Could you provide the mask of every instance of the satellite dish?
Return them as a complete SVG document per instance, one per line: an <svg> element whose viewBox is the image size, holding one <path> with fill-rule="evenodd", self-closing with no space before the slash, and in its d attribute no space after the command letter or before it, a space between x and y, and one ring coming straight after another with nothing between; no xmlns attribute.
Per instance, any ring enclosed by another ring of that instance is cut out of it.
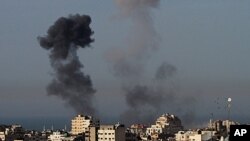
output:
<svg viewBox="0 0 250 141"><path fill-rule="evenodd" d="M228 98L228 102L231 102L233 100L230 98Z"/></svg>

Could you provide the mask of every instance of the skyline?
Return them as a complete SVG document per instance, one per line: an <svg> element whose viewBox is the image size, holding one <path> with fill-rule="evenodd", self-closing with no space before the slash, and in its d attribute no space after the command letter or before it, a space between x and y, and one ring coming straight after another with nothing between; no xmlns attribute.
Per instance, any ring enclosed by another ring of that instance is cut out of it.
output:
<svg viewBox="0 0 250 141"><path fill-rule="evenodd" d="M94 32L93 38L96 40L89 49L79 50L78 55L81 61L84 65L84 70L92 79L94 87L97 91L94 102L102 117L108 118L111 112L108 108L118 104L112 111L113 117L118 117L127 107L120 87L120 82L113 76L111 67L105 57L106 52L113 48L123 47L129 32L131 21L126 19L120 19L118 15L120 11L113 1L99 2L90 0L69 2L65 0L61 1L57 0L51 2L47 0L40 2L33 2L29 0L22 2L16 0L0 2L0 15L1 19L0 36L0 61L1 69L0 82L1 104L0 109L4 115L0 114L1 117L12 117L16 116L25 117L37 117L46 116L50 117L61 116L70 117L75 114L74 110L68 106L66 106L62 100L52 96L47 96L46 91L46 87L52 78L50 74L54 71L50 67L47 52L40 48L36 38L45 34L48 28L60 17L66 17L71 14L86 14L91 16L92 20L91 27ZM250 10L248 6L250 2L246 1L237 1L230 0L226 2L213 0L208 2L206 1L191 1L187 2L181 1L177 2L168 0L166 1L161 1L159 7L153 10L153 14L154 28L160 36L159 48L154 53L148 61L147 80L151 77L157 67L164 61L174 65L177 69L177 73L174 80L177 87L176 92L180 95L195 97L197 102L195 104L197 116L205 116L211 113L226 117L227 113L223 108L225 101L228 97L232 97L233 101L232 110L232 115L237 116L243 112L235 113L241 111L246 111L249 106L250 80L249 49L250 17ZM244 116L250 117L250 113L246 112ZM173 112L168 107L165 112ZM217 99L219 104L215 104ZM217 109L219 105L222 109Z"/></svg>

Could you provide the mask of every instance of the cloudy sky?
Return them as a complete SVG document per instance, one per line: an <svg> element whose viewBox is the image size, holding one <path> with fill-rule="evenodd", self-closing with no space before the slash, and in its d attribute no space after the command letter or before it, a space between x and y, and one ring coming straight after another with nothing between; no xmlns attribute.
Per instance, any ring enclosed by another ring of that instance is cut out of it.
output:
<svg viewBox="0 0 250 141"><path fill-rule="evenodd" d="M90 75L97 92L95 95L94 103L102 117L117 117L126 110L126 104L121 90L120 81L112 75L112 68L106 59L108 50L126 45L126 38L131 35L130 28L130 20L119 17L120 11L116 4L113 0L45 0L41 1L25 0L1 0L0 5L0 110L0 117L55 117L60 116L67 117L71 117L75 114L74 110L60 99L53 96L47 96L46 91L46 87L52 78L51 74L53 71L50 65L48 55L48 51L42 49L38 44L37 37L45 35L47 30L59 17L66 16L70 14L86 14L91 16L92 22L91 26L95 33L94 34L95 41L90 48L79 50L78 54L82 63L84 64L84 72ZM148 60L148 74L152 74L154 69L164 61L171 63L177 68L177 74L175 77L176 93L181 96L184 95L196 98L195 111L197 116L202 117L210 116L211 113L220 118L226 118L227 114L225 107L227 98L231 96L233 100L232 113L233 117L242 119L250 116L249 108L250 92L250 46L250 1L246 0L237 1L233 0L188 0L190 1L183 0L179 1L173 0L162 0L157 8L152 11L154 27L160 37L159 48L152 54Z"/></svg>

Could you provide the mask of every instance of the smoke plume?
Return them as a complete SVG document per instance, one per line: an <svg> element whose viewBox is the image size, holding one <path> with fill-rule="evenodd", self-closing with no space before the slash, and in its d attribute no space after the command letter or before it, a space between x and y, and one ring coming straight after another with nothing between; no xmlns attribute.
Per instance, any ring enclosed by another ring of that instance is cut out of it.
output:
<svg viewBox="0 0 250 141"><path fill-rule="evenodd" d="M152 16L152 10L158 7L160 0L114 0L121 11L120 18L130 20L131 24L129 35L126 42L126 46L121 49L113 49L108 52L108 58L111 63L113 67L114 75L121 80L123 90L128 108L121 116L125 123L126 122L137 121L146 122L150 121L157 108L160 108L163 102L165 97L162 93L163 89L160 89L151 82L148 84L144 83L145 79L145 75L147 63L151 56L154 51L158 48L159 44L159 37L154 27Z"/></svg>
<svg viewBox="0 0 250 141"><path fill-rule="evenodd" d="M147 123L153 121L157 115L161 115L161 112L168 112L181 113L185 119L192 116L193 112L185 113L182 106L187 107L180 97L177 94L176 86L174 82L174 77L178 69L174 65L164 62L159 67L155 69L155 74L152 75L152 79L148 80L149 76L147 69L148 62L152 58L159 47L160 38L154 26L152 10L157 9L160 3L160 0L114 0L121 11L120 16L121 20L127 20L131 22L129 34L122 49L113 49L108 52L108 60L112 65L114 74L121 82L125 98L128 108L121 116L123 121L127 123L136 122L142 122Z"/></svg>
<svg viewBox="0 0 250 141"><path fill-rule="evenodd" d="M163 62L159 67L156 72L155 77L157 80L165 80L169 77L173 76L176 72L177 71L176 67L172 65L167 63L168 62Z"/></svg>
<svg viewBox="0 0 250 141"><path fill-rule="evenodd" d="M46 36L42 37L38 37L39 42L41 47L45 49L51 51L49 56L51 65L54 71L53 78L52 82L48 85L47 90L48 95L53 95L57 96L61 98L68 104L73 107L75 111L79 113L92 114L96 111L95 110L92 104L92 100L95 92L90 77L82 72L81 70L83 66L79 60L77 53L78 48L84 48L89 46L94 41L91 37L93 33L90 27L91 19L88 15L80 15L71 15L68 17L62 17L57 20L48 30Z"/></svg>
<svg viewBox="0 0 250 141"><path fill-rule="evenodd" d="M115 75L121 78L125 78L136 77L139 75L141 75L144 70L146 63L147 58L151 55L152 50L158 49L159 37L153 25L152 15L151 14L151 10L158 7L159 0L115 0L118 6L121 10L120 19L127 19L131 21L131 26L128 38L126 42L126 47L123 49L113 49L107 53L109 61L113 63L114 71Z"/></svg>
<svg viewBox="0 0 250 141"><path fill-rule="evenodd" d="M150 123L153 119L154 121L155 116L162 114L162 110L167 110L165 109L161 109L165 106L170 106L177 102L176 100L177 98L175 94L175 86L172 79L176 73L177 69L172 65L165 62L164 61L157 69L155 75L155 77L147 83L140 84L126 85L124 90L125 92L126 101L129 108L122 116L124 121L128 123L132 121L137 122Z"/></svg>

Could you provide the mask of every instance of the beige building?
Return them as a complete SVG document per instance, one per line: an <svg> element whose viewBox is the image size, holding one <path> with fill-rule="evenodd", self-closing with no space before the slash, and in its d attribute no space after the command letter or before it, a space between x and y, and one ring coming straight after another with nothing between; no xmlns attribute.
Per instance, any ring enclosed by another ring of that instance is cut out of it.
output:
<svg viewBox="0 0 250 141"><path fill-rule="evenodd" d="M151 125L151 127L147 128L146 133L147 136L151 136L153 140L154 139L158 139L160 134L174 134L178 132L179 131L183 130L183 125L182 127L181 121L177 116L168 114L163 114L156 120L155 125Z"/></svg>
<svg viewBox="0 0 250 141"><path fill-rule="evenodd" d="M98 138L98 141L125 141L125 126L120 124L115 124L117 125L100 125L100 127L97 134Z"/></svg>
<svg viewBox="0 0 250 141"><path fill-rule="evenodd" d="M206 141L211 140L211 138L215 135L216 131L185 131L187 132L183 131L179 131L176 135L175 133L175 137L176 141Z"/></svg>
<svg viewBox="0 0 250 141"><path fill-rule="evenodd" d="M85 134L85 141L97 141L97 135L98 127L92 126L90 126L86 129Z"/></svg>
<svg viewBox="0 0 250 141"><path fill-rule="evenodd" d="M3 141L5 141L5 132L0 132L0 139Z"/></svg>
<svg viewBox="0 0 250 141"><path fill-rule="evenodd" d="M93 117L89 116L78 115L73 119L71 121L71 134L73 135L77 135L82 133L86 133L84 132L86 131L88 127L93 125L97 126L99 125L99 121L93 119Z"/></svg>

